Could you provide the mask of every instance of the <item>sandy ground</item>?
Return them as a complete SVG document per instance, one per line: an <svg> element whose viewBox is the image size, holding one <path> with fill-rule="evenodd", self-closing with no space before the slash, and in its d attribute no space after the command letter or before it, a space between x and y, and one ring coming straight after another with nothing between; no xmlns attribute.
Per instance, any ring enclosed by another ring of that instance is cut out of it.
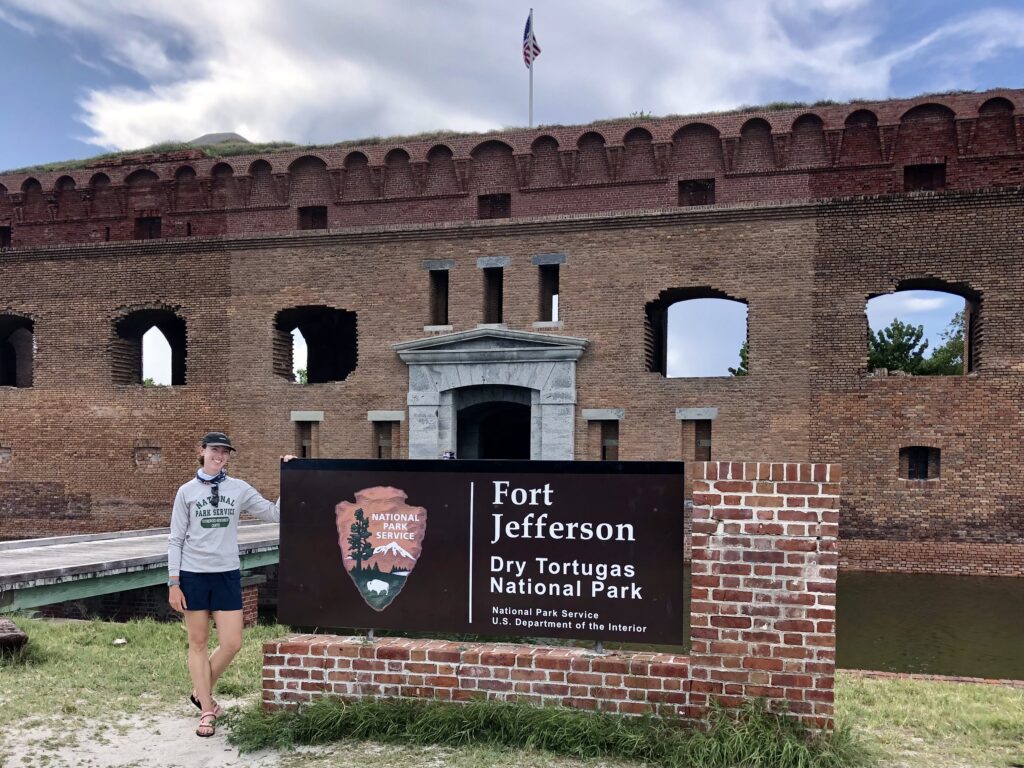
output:
<svg viewBox="0 0 1024 768"><path fill-rule="evenodd" d="M197 712L183 708L165 713L151 712L110 720L74 718L60 722L34 721L20 731L7 730L0 745L0 765L4 768L61 768L65 767L99 768L136 766L158 768L192 767L197 768L275 768L282 765L281 754L267 752L242 755L226 742L226 730L219 730L214 737L202 739L194 734L198 721Z"/></svg>
<svg viewBox="0 0 1024 768"><path fill-rule="evenodd" d="M194 733L198 720L198 710L183 706L167 711L156 710L129 716L119 716L109 721L76 717L63 719L33 720L17 731L6 729L0 736L0 768L328 768L364 768L368 764L378 768L475 768L479 766L508 766L508 754L453 750L439 747L404 747L366 742L337 744L321 747L305 747L285 752L269 751L241 754L227 742L226 729L221 729L211 738L199 738ZM512 758L518 766L580 766L578 761L536 753L516 753ZM239 706L242 702L221 701L226 706ZM601 763L589 763L594 768Z"/></svg>

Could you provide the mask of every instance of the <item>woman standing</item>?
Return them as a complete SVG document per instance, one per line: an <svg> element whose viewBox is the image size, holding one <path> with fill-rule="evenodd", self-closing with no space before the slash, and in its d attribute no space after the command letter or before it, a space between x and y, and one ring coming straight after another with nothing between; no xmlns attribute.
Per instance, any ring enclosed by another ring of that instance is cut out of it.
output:
<svg viewBox="0 0 1024 768"><path fill-rule="evenodd" d="M234 449L227 434L212 431L202 438L199 453L200 467L195 476L178 489L173 506L168 550L169 604L175 610L184 614L189 643L188 666L193 686L190 701L202 711L196 735L203 737L214 736L217 717L223 712L211 695L214 685L241 648L243 619L240 565L237 533L239 514L248 513L268 522L280 522L280 504L266 500L249 483L226 475L226 467ZM208 655L209 620L213 616L220 644ZM281 457L286 462L294 457Z"/></svg>

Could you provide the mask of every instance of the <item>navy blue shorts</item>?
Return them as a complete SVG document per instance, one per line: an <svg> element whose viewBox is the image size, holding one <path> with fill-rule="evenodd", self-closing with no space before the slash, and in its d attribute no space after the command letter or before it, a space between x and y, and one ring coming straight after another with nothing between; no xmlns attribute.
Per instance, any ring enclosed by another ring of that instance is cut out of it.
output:
<svg viewBox="0 0 1024 768"><path fill-rule="evenodd" d="M180 571L180 587L186 600L186 610L229 611L242 610L243 606L240 573L239 569L233 571L210 573L201 573L184 571Z"/></svg>

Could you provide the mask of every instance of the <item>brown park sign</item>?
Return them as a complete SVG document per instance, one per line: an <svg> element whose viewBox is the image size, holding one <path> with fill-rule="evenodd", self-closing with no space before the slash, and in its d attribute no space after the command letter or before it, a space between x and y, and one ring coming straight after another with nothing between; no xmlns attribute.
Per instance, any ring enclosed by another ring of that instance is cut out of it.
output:
<svg viewBox="0 0 1024 768"><path fill-rule="evenodd" d="M681 462L553 462L385 460L294 460L282 466L282 517L280 547L279 620L294 626L379 629L509 636L539 636L682 644L684 620L683 551L683 466Z"/></svg>

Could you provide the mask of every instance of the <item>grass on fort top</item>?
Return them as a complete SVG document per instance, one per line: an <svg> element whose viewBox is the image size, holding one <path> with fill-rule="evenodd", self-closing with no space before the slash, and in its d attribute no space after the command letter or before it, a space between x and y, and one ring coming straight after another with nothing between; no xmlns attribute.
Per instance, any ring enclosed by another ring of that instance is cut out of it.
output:
<svg viewBox="0 0 1024 768"><path fill-rule="evenodd" d="M440 764L489 766L526 765L568 766L581 764L615 766L674 764L667 756L649 751L666 737L652 725L633 718L635 727L573 713L523 715L521 708L486 709L465 715L441 708L424 716L422 707L404 705L387 710L350 708L347 713L322 709L305 719L288 716L268 717L254 704L260 684L261 642L284 635L288 628L274 625L249 629L243 650L217 688L219 697L252 699L228 720L234 739L250 746L313 742L338 734L361 734L379 742L405 742L388 748L388 753L414 762L426 743L441 743ZM70 731L131 713L180 711L189 686L185 662L186 635L181 623L60 622L18 619L32 640L24 651L0 661L0 765L6 738L26 729L55 726ZM1024 765L1024 690L1001 687L913 681L863 679L839 672L836 693L837 718L849 737L835 745L838 752L806 762L786 763L808 766L871 764L915 768L938 765L971 768ZM768 722L753 712L753 731L722 733L736 748L743 739L765 742ZM315 766L336 763L336 755L304 754L301 764ZM531 747L545 744L563 754L539 753ZM618 740L615 749L601 753L594 745L607 743ZM488 738L473 735L483 721ZM348 751L370 748L346 741ZM126 639L125 645L113 645L116 638ZM380 725L388 717L392 727Z"/></svg>

